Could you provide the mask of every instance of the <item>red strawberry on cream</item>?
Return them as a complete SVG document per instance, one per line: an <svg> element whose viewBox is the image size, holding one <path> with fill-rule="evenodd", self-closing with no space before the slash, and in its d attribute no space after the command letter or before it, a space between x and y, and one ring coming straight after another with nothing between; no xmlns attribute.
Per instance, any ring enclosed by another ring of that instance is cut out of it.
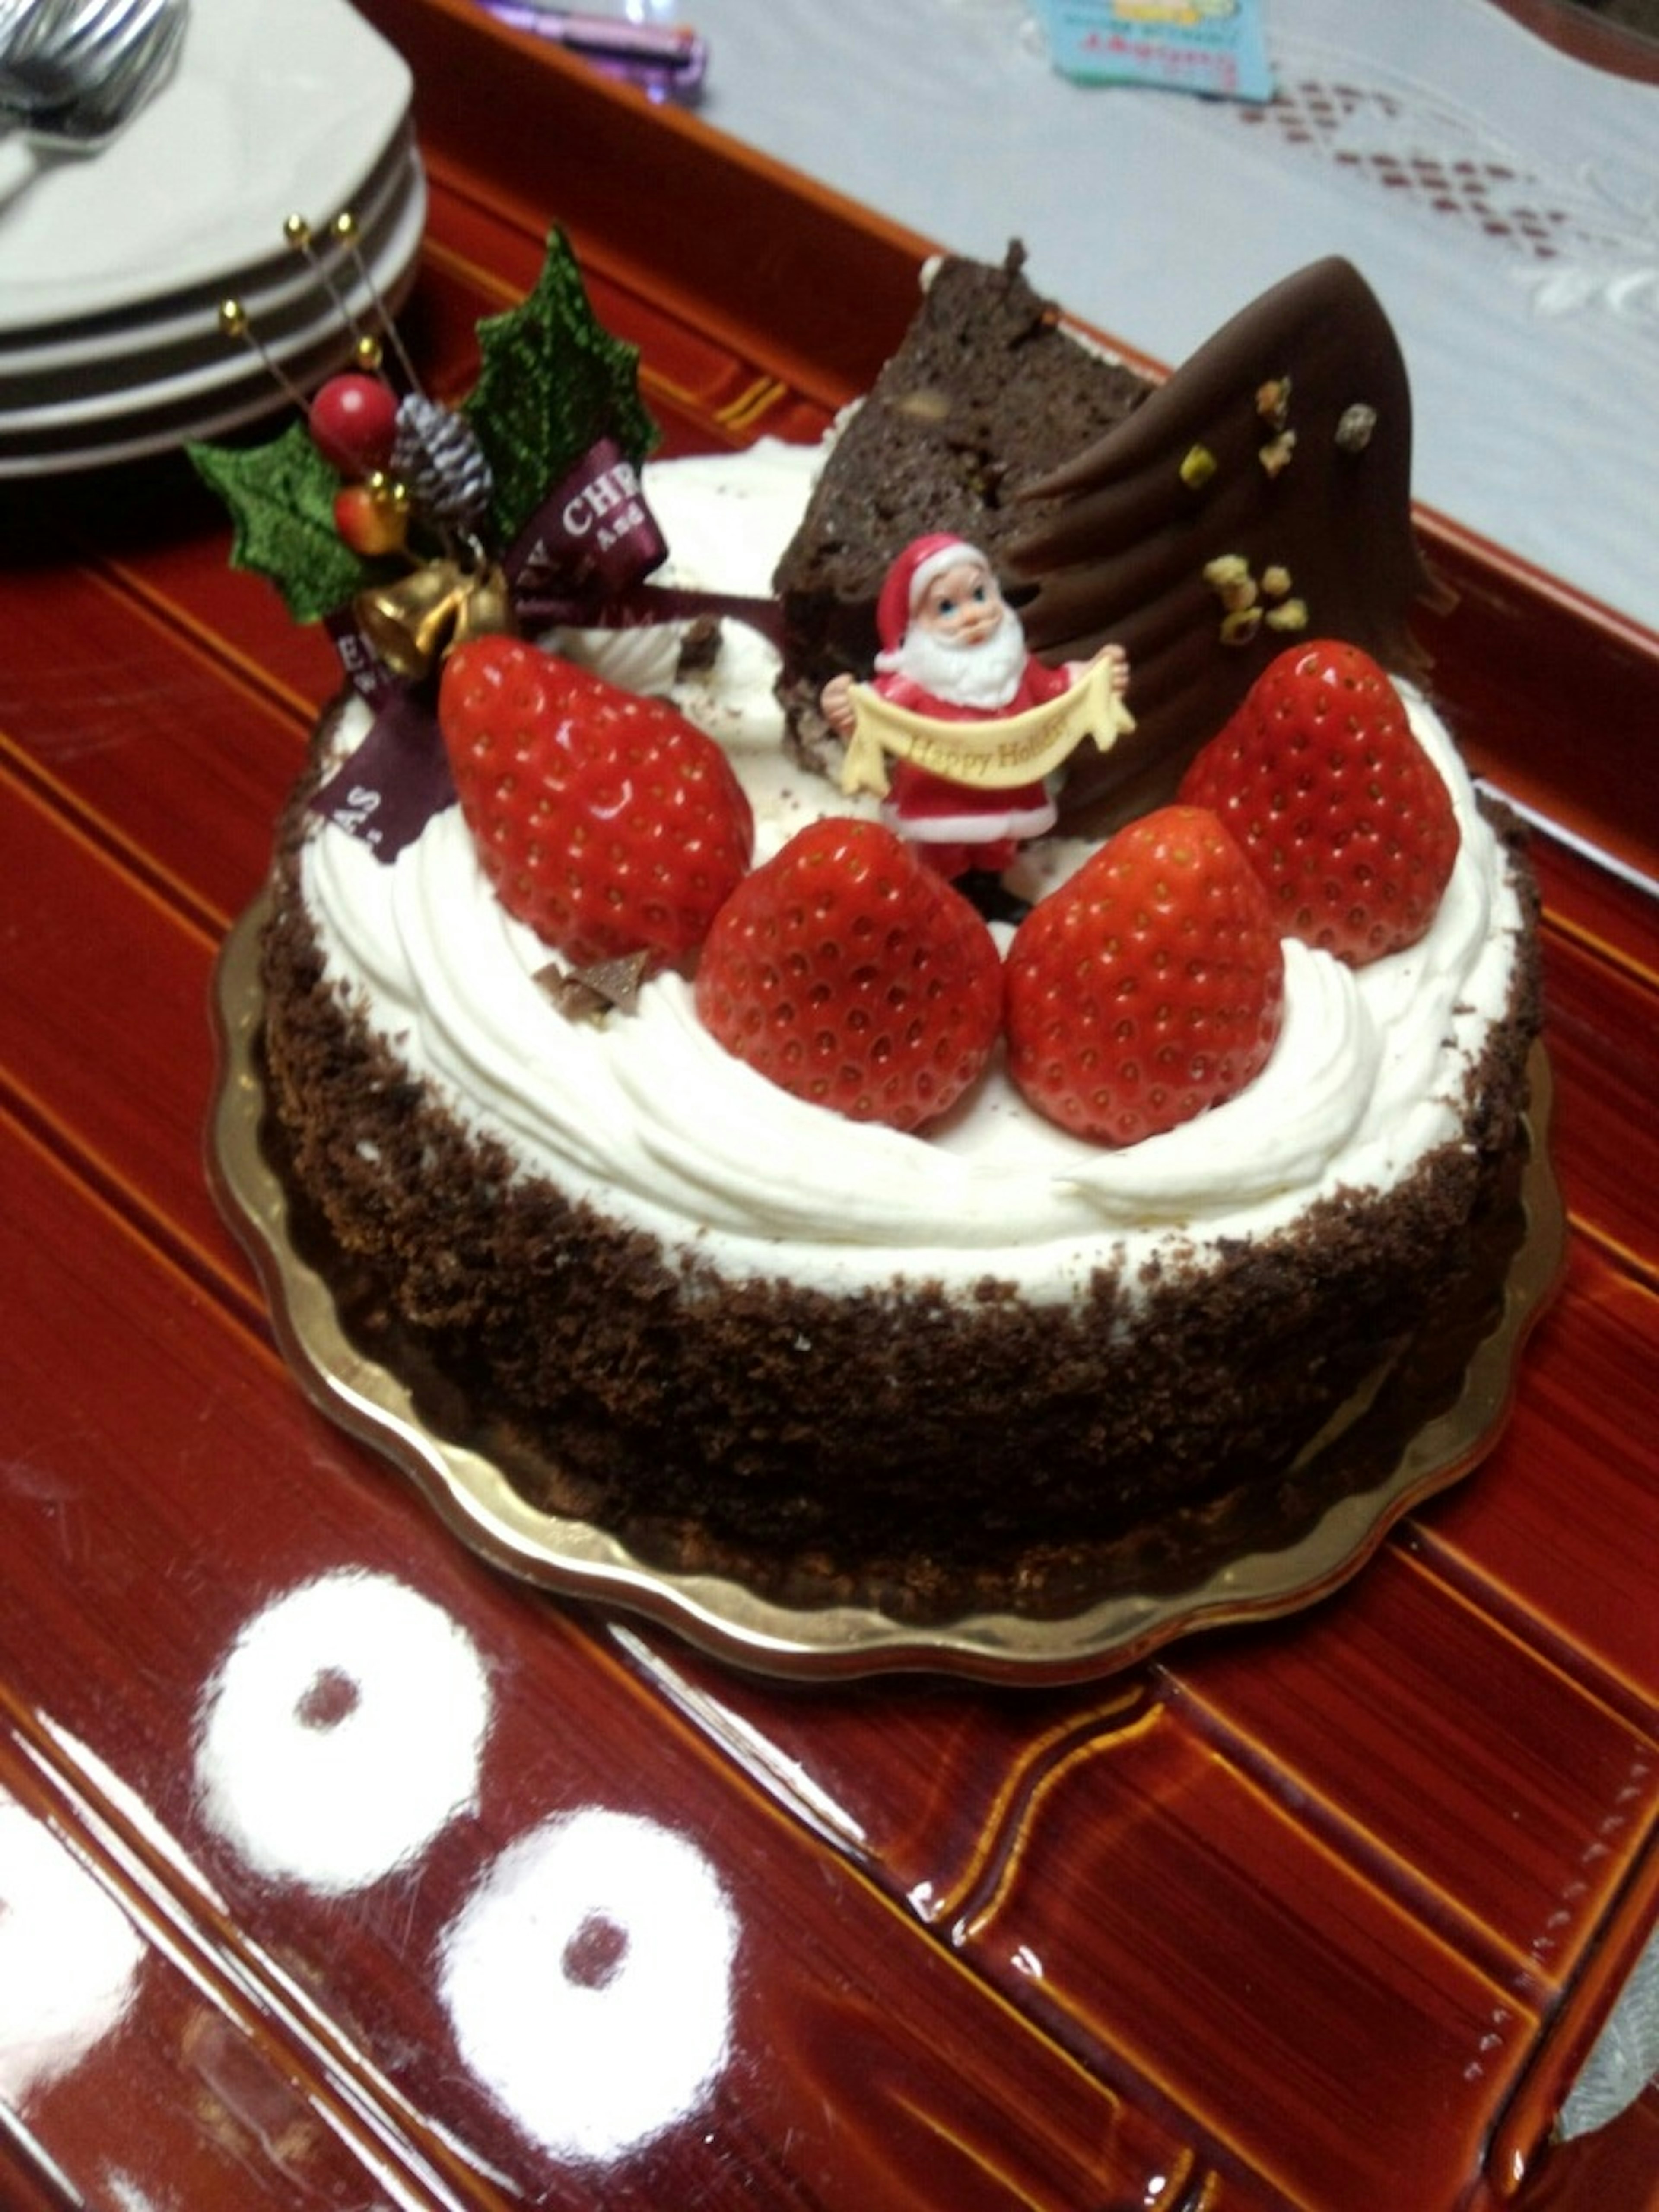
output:
<svg viewBox="0 0 1659 2212"><path fill-rule="evenodd" d="M1020 923L1007 962L1009 1073L1028 1102L1060 1126L1097 1142L1126 1146L1177 1126L1238 1094L1263 1067L1280 1029L1285 963L1267 898L1234 840L1213 814L1195 805L1164 808L1123 828Z"/></svg>
<svg viewBox="0 0 1659 2212"><path fill-rule="evenodd" d="M980 1077L999 1032L1002 994L1001 960L987 925L963 897L886 827L865 820L829 817L799 832L772 860L749 877L718 915L698 964L695 1003L706 1028L730 1051L794 1096L860 1121L915 1130L944 1115Z"/></svg>
<svg viewBox="0 0 1659 2212"><path fill-rule="evenodd" d="M723 751L662 701L641 698L517 638L489 635L457 647L444 665L439 717L464 814L477 844L480 865L507 910L579 967L644 951L651 967L676 964L694 951L747 867L754 835L750 806Z"/></svg>
<svg viewBox="0 0 1659 2212"><path fill-rule="evenodd" d="M1460 835L1449 790L1412 731L1401 699L1382 669L1357 647L1317 641L1283 653L1261 674L1223 731L1200 752L1179 787L1183 802L1213 809L1234 834L1268 895L1280 931L1358 966L1416 943L1431 926L1456 858Z"/></svg>

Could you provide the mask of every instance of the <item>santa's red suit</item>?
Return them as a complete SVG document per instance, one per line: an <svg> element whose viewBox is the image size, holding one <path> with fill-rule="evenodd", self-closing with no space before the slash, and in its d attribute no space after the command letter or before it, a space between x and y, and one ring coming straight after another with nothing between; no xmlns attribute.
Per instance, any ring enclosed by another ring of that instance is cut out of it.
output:
<svg viewBox="0 0 1659 2212"><path fill-rule="evenodd" d="M989 789L951 781L902 758L890 763L889 793L882 811L901 834L918 842L988 843L1007 840L1022 841L1043 835L1054 825L1058 810L1041 781L1012 788ZM1032 658L1011 699L993 708L965 705L938 696L901 672L877 676L874 687L896 705L939 720L963 724L1004 719L1058 697L1071 686L1068 671L1050 669Z"/></svg>
<svg viewBox="0 0 1659 2212"><path fill-rule="evenodd" d="M922 848L934 866L949 876L971 867L1000 871L1010 864L1021 842L1046 834L1056 823L1057 809L1042 781L999 790L957 783L901 758L890 764L890 790L882 805L883 817L901 836ZM913 712L948 723L982 722L1010 717L1057 697L1069 688L1077 672L1071 667L1051 669L1028 654L1008 690L993 704L969 703L929 689L905 667L907 633L926 583L945 565L967 556L984 564L983 556L956 537L943 533L915 541L893 562L876 610L882 649L872 683L884 697ZM1002 621L1018 633L1018 617L1007 609Z"/></svg>

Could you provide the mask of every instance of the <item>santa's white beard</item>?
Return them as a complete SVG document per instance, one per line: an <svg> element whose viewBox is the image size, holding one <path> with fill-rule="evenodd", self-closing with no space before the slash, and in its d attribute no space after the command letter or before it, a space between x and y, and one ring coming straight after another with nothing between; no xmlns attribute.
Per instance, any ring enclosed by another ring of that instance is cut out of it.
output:
<svg viewBox="0 0 1659 2212"><path fill-rule="evenodd" d="M1027 656L1022 624L1012 609L1006 609L1001 622L989 639L974 645L945 639L916 623L911 626L895 659L896 669L927 691L951 705L994 710L1006 705L1018 687L1025 669Z"/></svg>

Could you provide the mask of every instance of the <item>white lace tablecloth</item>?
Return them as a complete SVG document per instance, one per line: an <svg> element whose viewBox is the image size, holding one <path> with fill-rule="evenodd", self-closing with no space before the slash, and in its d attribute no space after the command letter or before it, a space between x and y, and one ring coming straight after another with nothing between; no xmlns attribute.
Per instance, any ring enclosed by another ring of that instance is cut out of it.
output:
<svg viewBox="0 0 1659 2212"><path fill-rule="evenodd" d="M1239 305L1304 261L1341 252L1366 273L1402 336L1417 399L1416 495L1427 504L1650 628L1659 629L1659 93L1567 58L1483 0L1265 0L1266 28L1280 97L1267 110L1126 87L1079 87L1054 74L1024 0L631 0L627 13L680 15L708 35L712 57L702 112L705 119L951 248L995 259L1013 234L1027 242L1033 280L1076 314L1175 364Z"/></svg>

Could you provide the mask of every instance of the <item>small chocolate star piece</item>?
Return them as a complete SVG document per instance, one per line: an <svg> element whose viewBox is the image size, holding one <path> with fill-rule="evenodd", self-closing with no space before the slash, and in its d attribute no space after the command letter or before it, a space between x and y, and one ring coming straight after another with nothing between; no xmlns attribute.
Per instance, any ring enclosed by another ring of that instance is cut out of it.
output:
<svg viewBox="0 0 1659 2212"><path fill-rule="evenodd" d="M631 1014L635 1009L649 955L641 951L579 969L565 969L552 962L538 972L535 979L567 1019L601 1022L614 1010Z"/></svg>

